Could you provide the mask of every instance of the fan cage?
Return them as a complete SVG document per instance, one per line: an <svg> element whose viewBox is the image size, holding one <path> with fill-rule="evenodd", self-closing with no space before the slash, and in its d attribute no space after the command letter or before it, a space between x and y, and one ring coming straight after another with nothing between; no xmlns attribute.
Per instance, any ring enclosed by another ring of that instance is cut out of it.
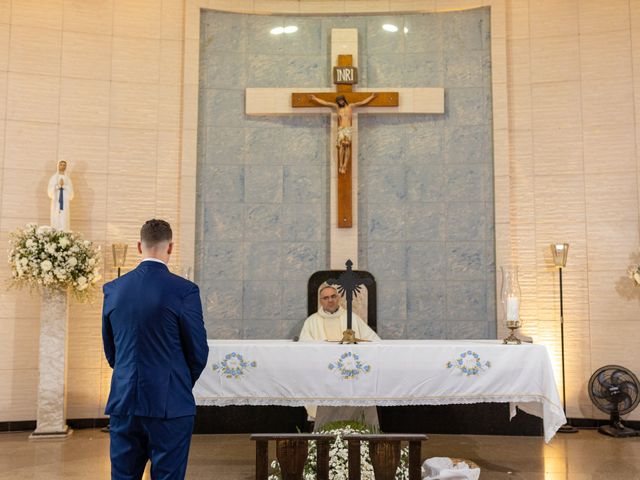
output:
<svg viewBox="0 0 640 480"><path fill-rule="evenodd" d="M607 365L597 370L591 377L589 381L589 395L593 404L600 410L605 413L609 414L613 412L617 403L620 415L624 415L635 409L640 401L640 383L635 375L627 368L617 365ZM619 391L617 402L614 401L612 395L612 389Z"/></svg>

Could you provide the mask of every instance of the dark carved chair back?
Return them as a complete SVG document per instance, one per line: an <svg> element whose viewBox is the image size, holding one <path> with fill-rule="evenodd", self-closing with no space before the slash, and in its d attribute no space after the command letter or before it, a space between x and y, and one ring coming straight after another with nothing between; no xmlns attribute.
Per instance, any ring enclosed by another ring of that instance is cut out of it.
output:
<svg viewBox="0 0 640 480"><path fill-rule="evenodd" d="M323 283L332 278L337 278L346 270L327 270L323 271L318 271L311 275L308 281L308 316L316 313L318 309L318 289ZM354 270L353 273L359 278L365 279L370 279L370 284L361 288L367 288L367 314L366 323L375 331L377 331L377 289L375 279L372 274L366 271Z"/></svg>

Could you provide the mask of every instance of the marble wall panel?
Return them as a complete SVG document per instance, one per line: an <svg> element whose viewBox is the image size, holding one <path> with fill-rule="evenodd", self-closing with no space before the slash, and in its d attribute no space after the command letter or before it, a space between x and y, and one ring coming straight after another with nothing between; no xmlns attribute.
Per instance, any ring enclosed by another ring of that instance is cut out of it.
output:
<svg viewBox="0 0 640 480"><path fill-rule="evenodd" d="M422 322L431 325L432 328L440 323L443 333L446 329L446 294L444 282L428 280L416 280L409 283L407 290L407 314L409 323L417 329ZM443 337L434 337L437 338L445 338Z"/></svg>
<svg viewBox="0 0 640 480"><path fill-rule="evenodd" d="M282 240L282 226L283 222L282 213L282 204L245 204L244 207L245 214L244 239L252 241L278 241Z"/></svg>
<svg viewBox="0 0 640 480"><path fill-rule="evenodd" d="M404 202L407 196L406 189L406 168L401 165L372 165L366 173L366 187L369 191L376 192L375 199L375 203L400 203Z"/></svg>
<svg viewBox="0 0 640 480"><path fill-rule="evenodd" d="M207 221L202 229L202 233L206 236L216 240L235 241L242 240L245 213L245 209L243 203L217 202L214 204L206 204L202 206L203 216Z"/></svg>
<svg viewBox="0 0 640 480"><path fill-rule="evenodd" d="M384 282L405 280L407 275L408 259L407 247L401 242L379 242L371 241L368 245L368 249L367 256L369 268L373 271L377 272L376 279L381 282Z"/></svg>
<svg viewBox="0 0 640 480"><path fill-rule="evenodd" d="M231 280L242 279L243 266L244 260L244 249L242 244L235 242L212 242L205 245L203 255L210 259L205 270L202 273L203 277L209 281L214 281L220 279L226 279Z"/></svg>
<svg viewBox="0 0 640 480"><path fill-rule="evenodd" d="M281 252L283 245L279 242L248 242L245 244L246 250L242 257L243 261L242 268L237 271L241 278L245 278L255 280L266 280L281 277L282 257Z"/></svg>
<svg viewBox="0 0 640 480"><path fill-rule="evenodd" d="M404 26L407 30L405 37L405 47L406 51L415 53L434 52L441 52L444 40L442 30L442 16L436 13L429 13L422 15L413 15L404 17Z"/></svg>
<svg viewBox="0 0 640 480"><path fill-rule="evenodd" d="M446 310L447 322L460 321L472 322L475 321L482 323L486 322L487 300L485 293L486 286L484 280L453 280L448 282L446 294ZM465 336L461 335L451 338L465 338ZM466 338L475 338L470 333Z"/></svg>
<svg viewBox="0 0 640 480"><path fill-rule="evenodd" d="M243 319L245 327L250 329L254 321L263 322L268 322L271 326L275 326L281 318L282 304L282 291L280 282L276 281L257 281L251 280L243 282L243 305L244 303ZM267 338L278 338L276 337L264 337Z"/></svg>
<svg viewBox="0 0 640 480"><path fill-rule="evenodd" d="M447 242L445 251L447 264L447 271L449 278L463 278L473 280L484 280L486 274L484 245L482 241L470 242L455 242L451 241Z"/></svg>
<svg viewBox="0 0 640 480"><path fill-rule="evenodd" d="M306 282L294 281L282 281L282 319L287 322L287 326L292 328L297 325L297 330L291 331L285 327L285 338L292 338L299 333L303 323L302 319L306 318L307 314L307 304L300 302L300 298L306 297L307 291Z"/></svg>
<svg viewBox="0 0 640 480"><path fill-rule="evenodd" d="M244 201L247 203L282 203L283 195L283 168L279 166L253 165L247 165L244 170Z"/></svg>
<svg viewBox="0 0 640 480"><path fill-rule="evenodd" d="M446 187L445 167L442 162L439 161L425 165L409 165L407 168L407 197L408 201L413 202L427 203L443 201L448 191Z"/></svg>
<svg viewBox="0 0 640 480"><path fill-rule="evenodd" d="M323 167L314 165L288 165L284 167L283 178L284 187L283 200L285 203L298 204L311 204L318 203L322 198L322 192L324 185L322 182Z"/></svg>
<svg viewBox="0 0 640 480"><path fill-rule="evenodd" d="M305 316L306 296L302 288L278 290L276 284L304 283L313 271L327 268L328 149L329 116L285 118L244 116L244 87L328 87L330 59L326 58L331 28L359 28L359 87L445 86L446 115L383 116L363 115L359 118L359 212L361 237L359 267L370 270L378 279L380 331L387 338L419 337L429 332L438 338L454 334L468 338L489 335L496 330L488 324L495 319L494 288L489 295L482 281L494 282L493 177L490 78L490 10L479 10L433 14L324 17L250 16L210 11L202 12L200 54L200 114L197 194L199 215L197 249L202 255L195 277L209 284L218 275L244 280L242 293L235 291L243 311L224 312L224 322L209 311L207 321L219 332L238 333L247 338L285 334ZM447 309L446 289L461 278L471 299L456 312ZM296 34L272 35L271 28L298 25ZM444 285L434 295L415 286L438 281ZM241 268L220 265L226 254L235 266L242 255ZM384 31L384 24L396 25L398 32ZM420 325L420 311L427 314ZM477 321L464 335L464 328ZM236 326L240 314L242 327Z"/></svg>
<svg viewBox="0 0 640 480"><path fill-rule="evenodd" d="M442 250L445 246L445 242L412 242L407 247L407 276L412 282L423 280L441 280L444 285L447 274L447 263L448 257L446 252Z"/></svg>
<svg viewBox="0 0 640 480"><path fill-rule="evenodd" d="M323 207L320 203L293 203L291 204L283 204L282 209L284 220L282 227L282 236L284 241L320 241L323 237L323 233L326 229L325 222L320 221Z"/></svg>
<svg viewBox="0 0 640 480"><path fill-rule="evenodd" d="M424 203L409 203L405 204L405 231L407 240L412 241L444 241L446 236L447 220L446 204L443 202L426 202ZM465 225L461 222L453 222L457 225Z"/></svg>
<svg viewBox="0 0 640 480"><path fill-rule="evenodd" d="M440 52L434 52L414 53L414 51L407 48L407 53L403 55L402 85L406 87L414 87L435 86L443 84L444 68Z"/></svg>

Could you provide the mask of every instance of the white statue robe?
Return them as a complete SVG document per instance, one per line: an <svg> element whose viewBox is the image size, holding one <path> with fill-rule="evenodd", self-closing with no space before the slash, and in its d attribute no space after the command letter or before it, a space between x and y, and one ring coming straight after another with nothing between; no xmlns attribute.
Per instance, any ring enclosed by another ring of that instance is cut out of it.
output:
<svg viewBox="0 0 640 480"><path fill-rule="evenodd" d="M48 186L48 195L51 200L50 219L50 226L58 230L67 231L71 231L70 226L70 202L74 196L73 184L69 176L64 174L56 173L50 178ZM62 210L60 207L60 191L59 182L61 178L63 181L63 195Z"/></svg>
<svg viewBox="0 0 640 480"><path fill-rule="evenodd" d="M317 313L308 317L304 324L298 341L340 341L347 326L347 311L341 307L333 314L328 313L320 307ZM356 420L373 427L379 427L379 424L376 407L353 407L349 406L331 407L320 407L309 405L305 407L310 418L315 420L314 431L322 430L323 426L328 423L343 420ZM352 325L356 338L371 341L381 341L380 337L358 316L353 312L352 317Z"/></svg>

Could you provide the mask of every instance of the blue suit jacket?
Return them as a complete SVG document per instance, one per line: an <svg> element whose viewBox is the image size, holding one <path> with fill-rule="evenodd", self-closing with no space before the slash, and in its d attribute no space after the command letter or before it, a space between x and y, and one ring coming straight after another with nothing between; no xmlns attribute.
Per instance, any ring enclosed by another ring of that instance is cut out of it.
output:
<svg viewBox="0 0 640 480"><path fill-rule="evenodd" d="M117 279L104 285L103 324L102 331L105 355L113 371L110 394L105 410L106 414L172 418L195 414L195 403L192 393L192 388L206 365L208 354L207 338L203 320L201 302L197 285L170 272L164 263L144 260L136 269Z"/></svg>

